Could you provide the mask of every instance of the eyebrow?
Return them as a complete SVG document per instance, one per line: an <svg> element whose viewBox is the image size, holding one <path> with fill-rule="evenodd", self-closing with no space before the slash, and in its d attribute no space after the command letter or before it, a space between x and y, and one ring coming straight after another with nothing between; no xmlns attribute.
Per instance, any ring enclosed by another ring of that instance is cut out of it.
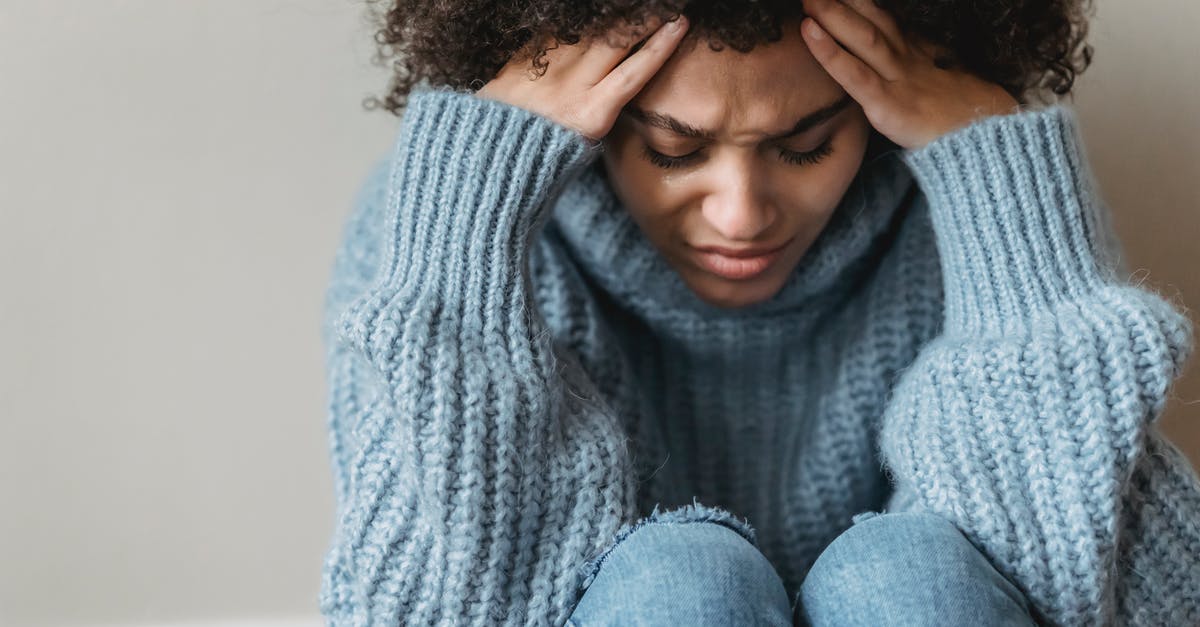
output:
<svg viewBox="0 0 1200 627"><path fill-rule="evenodd" d="M622 109L629 116L649 126L669 131L681 136L698 139L714 140L716 134L713 130L699 128L681 121L669 115L660 112L643 110L630 103ZM847 92L840 99L833 103L822 107L800 118L791 129L780 134L769 136L768 140L782 140L799 135L828 120L847 107L853 100Z"/></svg>

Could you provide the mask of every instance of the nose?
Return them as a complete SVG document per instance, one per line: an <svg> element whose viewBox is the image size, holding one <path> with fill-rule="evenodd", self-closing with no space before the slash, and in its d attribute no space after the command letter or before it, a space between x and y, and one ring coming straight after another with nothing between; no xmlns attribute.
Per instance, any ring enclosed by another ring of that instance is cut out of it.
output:
<svg viewBox="0 0 1200 627"><path fill-rule="evenodd" d="M745 162L728 167L716 177L713 190L707 195L702 203L702 212L708 222L729 242L748 242L762 240L777 219L777 212L770 198L766 183L755 170L753 162Z"/></svg>

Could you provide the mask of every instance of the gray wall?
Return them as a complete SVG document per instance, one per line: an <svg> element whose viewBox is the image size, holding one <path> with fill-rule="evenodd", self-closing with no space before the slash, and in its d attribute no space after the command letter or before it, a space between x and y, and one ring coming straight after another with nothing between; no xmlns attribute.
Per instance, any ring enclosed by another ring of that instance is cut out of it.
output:
<svg viewBox="0 0 1200 627"><path fill-rule="evenodd" d="M0 0L0 439L0 625L156 624L168 621L298 617L315 625L320 563L332 524L332 496L323 430L325 393L318 328L320 300L342 220L361 176L392 142L395 119L359 109L360 99L382 87L387 73L368 64L373 44L358 0ZM1134 4L1102 0L1094 38L1099 52L1078 96L1089 154L1135 266L1149 269L1148 282L1200 307L1198 178L1200 171L1200 65L1181 62L1194 53L1190 32L1200 20L1200 6L1181 0L1160 0L1154 12L1140 12ZM1200 377L1194 359L1165 420L1167 431L1195 460L1200 458Z"/></svg>

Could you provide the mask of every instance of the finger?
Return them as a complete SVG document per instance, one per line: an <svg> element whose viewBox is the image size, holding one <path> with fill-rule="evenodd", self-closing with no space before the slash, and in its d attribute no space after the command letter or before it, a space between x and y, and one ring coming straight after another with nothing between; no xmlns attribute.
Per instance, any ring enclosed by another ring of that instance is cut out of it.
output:
<svg viewBox="0 0 1200 627"><path fill-rule="evenodd" d="M806 17L801 24L802 33L813 56L823 67L847 92L858 103L866 107L882 99L884 95L885 81L877 72L856 56L847 51L836 41L811 17Z"/></svg>
<svg viewBox="0 0 1200 627"><path fill-rule="evenodd" d="M844 47L869 65L884 78L888 80L895 80L902 75L902 68L897 55L897 48L877 26L856 10L836 0L804 0L804 6L809 13L809 18L815 18L825 30Z"/></svg>
<svg viewBox="0 0 1200 627"><path fill-rule="evenodd" d="M603 100L614 110L619 110L636 95L662 66L675 50L688 28L687 19L680 15L676 20L663 24L649 38L642 47L614 68L592 91L595 95Z"/></svg>
<svg viewBox="0 0 1200 627"><path fill-rule="evenodd" d="M875 0L841 0L844 4L848 5L876 26L897 51L902 51L908 43L904 34L893 14L876 4Z"/></svg>
<svg viewBox="0 0 1200 627"><path fill-rule="evenodd" d="M582 68L593 80L593 85L601 81L636 50L637 46L647 41L649 37L653 36L665 22L665 18L660 16L651 16L642 24L626 22L586 42L581 42L582 54L580 62Z"/></svg>

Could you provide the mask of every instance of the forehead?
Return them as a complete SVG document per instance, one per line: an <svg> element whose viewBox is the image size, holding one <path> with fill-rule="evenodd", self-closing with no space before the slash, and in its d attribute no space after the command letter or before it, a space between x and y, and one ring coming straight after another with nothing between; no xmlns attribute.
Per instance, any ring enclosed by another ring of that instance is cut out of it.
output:
<svg viewBox="0 0 1200 627"><path fill-rule="evenodd" d="M796 23L785 24L782 41L759 45L748 52L742 53L727 47L718 52L712 51L704 40L690 41L670 58L632 102L640 108L665 113L690 123L732 134L772 129L794 122L800 116L836 100L845 92L811 55L801 37Z"/></svg>

